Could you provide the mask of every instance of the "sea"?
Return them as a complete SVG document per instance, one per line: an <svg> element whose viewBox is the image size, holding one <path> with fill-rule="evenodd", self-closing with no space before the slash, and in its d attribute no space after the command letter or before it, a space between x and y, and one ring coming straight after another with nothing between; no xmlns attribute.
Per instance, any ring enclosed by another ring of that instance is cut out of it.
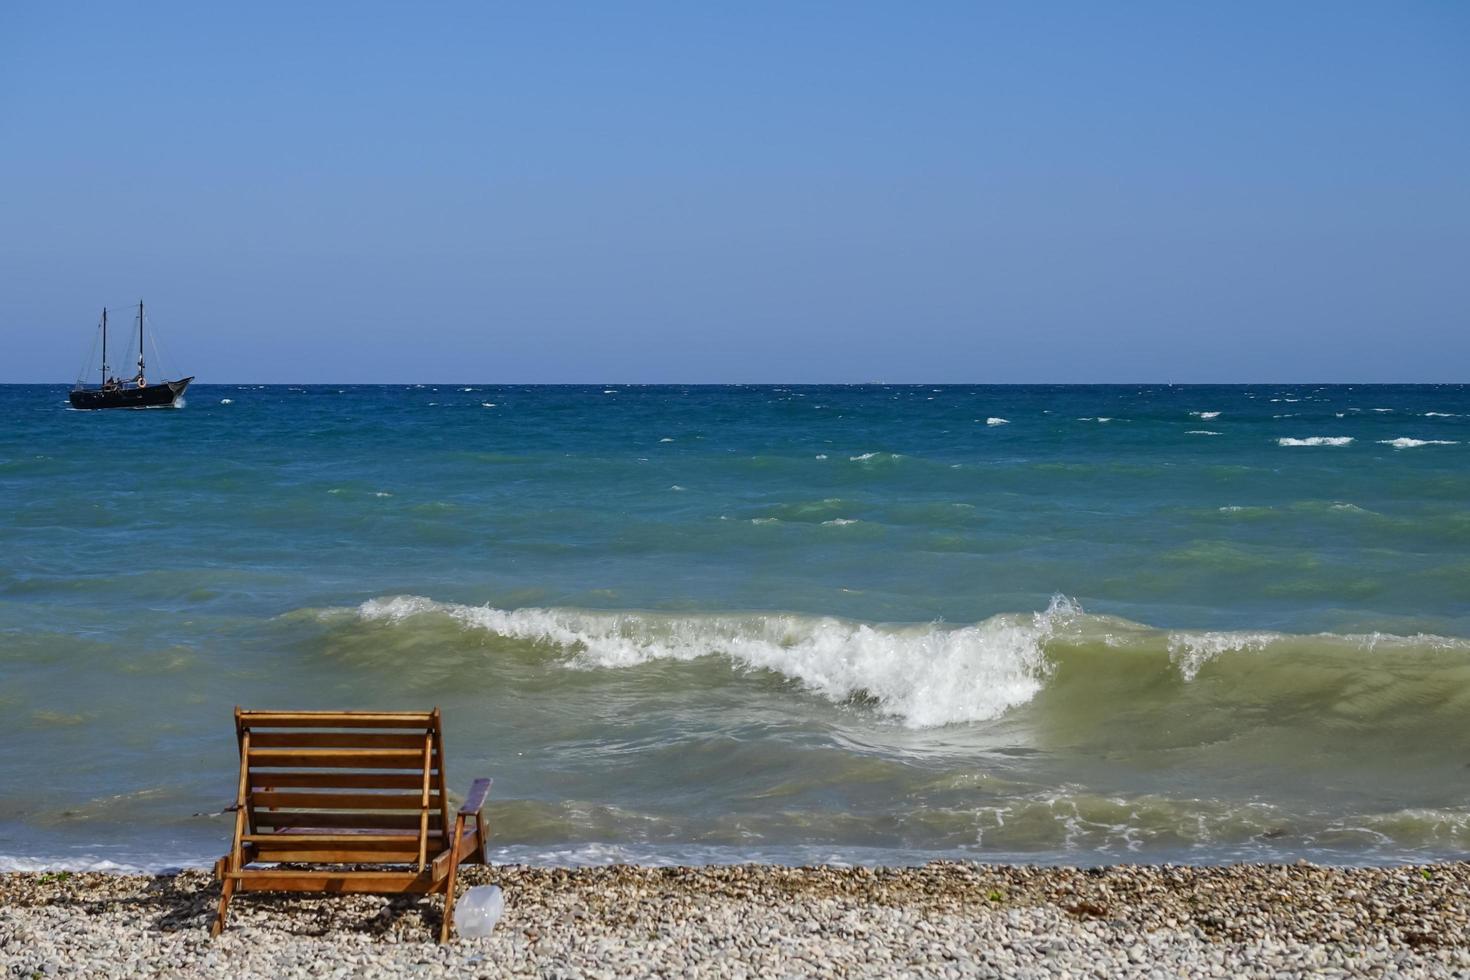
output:
<svg viewBox="0 0 1470 980"><path fill-rule="evenodd" d="M64 386L0 386L0 869L158 869L207 864L227 849L237 765L233 708L443 709L451 786L491 776L492 860L542 864L767 862L911 865L935 859L1054 863L1294 861L1365 863L1462 858L1470 848L1470 386L1174 385L535 386L466 383L400 386L195 384L176 410L70 411Z"/></svg>

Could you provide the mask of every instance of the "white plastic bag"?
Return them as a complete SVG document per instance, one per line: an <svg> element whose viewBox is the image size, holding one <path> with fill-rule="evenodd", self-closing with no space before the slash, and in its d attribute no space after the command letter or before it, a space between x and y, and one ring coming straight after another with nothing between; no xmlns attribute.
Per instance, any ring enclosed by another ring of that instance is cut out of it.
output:
<svg viewBox="0 0 1470 980"><path fill-rule="evenodd" d="M455 929L459 936L466 938L484 938L490 936L504 909L504 899L500 887L496 885L470 887L462 898L456 902L453 915Z"/></svg>

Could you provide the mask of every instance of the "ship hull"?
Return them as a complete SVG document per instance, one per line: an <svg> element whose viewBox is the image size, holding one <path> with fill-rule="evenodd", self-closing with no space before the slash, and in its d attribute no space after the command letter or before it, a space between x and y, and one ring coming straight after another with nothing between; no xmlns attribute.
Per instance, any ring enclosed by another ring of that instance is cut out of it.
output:
<svg viewBox="0 0 1470 980"><path fill-rule="evenodd" d="M168 381L143 387L103 389L74 389L69 394L70 404L77 409L142 408L173 407L193 379L189 377L176 381Z"/></svg>

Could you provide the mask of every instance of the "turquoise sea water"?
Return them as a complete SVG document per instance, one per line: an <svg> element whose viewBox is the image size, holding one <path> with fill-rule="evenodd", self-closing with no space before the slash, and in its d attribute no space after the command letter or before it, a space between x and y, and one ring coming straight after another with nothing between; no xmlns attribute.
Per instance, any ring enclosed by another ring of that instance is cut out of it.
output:
<svg viewBox="0 0 1470 980"><path fill-rule="evenodd" d="M495 776L492 820L501 861L919 861L938 856L1073 862L1309 857L1337 862L1463 856L1470 837L1470 386L992 387L961 386L539 387L462 384L431 386L193 386L182 410L75 413L57 385L0 388L0 866L174 865L208 860L224 850L235 775L231 707L444 708L452 782Z"/></svg>

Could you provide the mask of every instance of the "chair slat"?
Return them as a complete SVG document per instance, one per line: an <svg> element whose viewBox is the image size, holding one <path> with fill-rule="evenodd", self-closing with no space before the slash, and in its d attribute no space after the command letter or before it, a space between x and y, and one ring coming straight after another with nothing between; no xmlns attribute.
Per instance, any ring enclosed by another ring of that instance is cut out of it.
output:
<svg viewBox="0 0 1470 980"><path fill-rule="evenodd" d="M420 811L422 807L419 795L406 793L341 793L286 791L271 789L261 789L251 792L251 804L257 808L287 808L294 809L311 808L349 810L371 809Z"/></svg>
<svg viewBox="0 0 1470 980"><path fill-rule="evenodd" d="M291 827L383 829L411 829L417 832L422 822L422 812L404 813L377 810L371 811L339 812L316 810L269 810L256 808L253 815L256 827ZM431 814L430 827L441 826L439 814Z"/></svg>
<svg viewBox="0 0 1470 980"><path fill-rule="evenodd" d="M252 730L252 748L302 747L307 748L368 748L411 749L421 747L423 739L421 734L360 731L262 731Z"/></svg>
<svg viewBox="0 0 1470 980"><path fill-rule="evenodd" d="M259 749L252 747L249 752L251 767L402 769L423 770L423 755L421 750L411 749Z"/></svg>
<svg viewBox="0 0 1470 980"><path fill-rule="evenodd" d="M358 772L324 771L320 772L282 771L277 772L252 770L249 777L250 786L254 788L277 788L281 787L323 789L406 790L418 790L421 783L421 775L414 773L390 772L370 773Z"/></svg>
<svg viewBox="0 0 1470 980"><path fill-rule="evenodd" d="M409 728L428 729L433 723L433 714L429 712L283 712L241 711L238 716L240 726L247 728L280 727L376 728Z"/></svg>
<svg viewBox="0 0 1470 980"><path fill-rule="evenodd" d="M336 843L373 850L373 845L380 844L394 846L417 846L417 833L395 832L390 830L374 833L355 833L338 830L337 832L303 833L257 833L243 835L242 840L259 846L286 847L301 845L320 847ZM434 836L443 838L441 834Z"/></svg>
<svg viewBox="0 0 1470 980"><path fill-rule="evenodd" d="M416 838L407 845L391 849L375 850L328 844L318 845L317 849L301 848L295 849L260 847L252 851L252 860L264 863L369 864L399 864L412 865L416 862L417 844Z"/></svg>

